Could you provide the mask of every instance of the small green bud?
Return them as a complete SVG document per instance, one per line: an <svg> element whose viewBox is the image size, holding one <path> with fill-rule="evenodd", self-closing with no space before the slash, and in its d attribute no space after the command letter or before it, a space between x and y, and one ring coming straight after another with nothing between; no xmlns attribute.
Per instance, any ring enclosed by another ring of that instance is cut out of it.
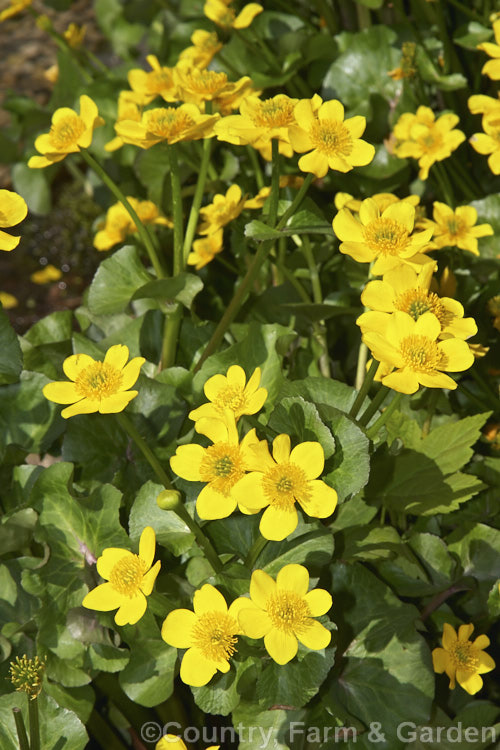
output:
<svg viewBox="0 0 500 750"><path fill-rule="evenodd" d="M173 510L180 504L181 500L181 494L179 491L172 489L164 489L157 497L157 503L159 507L163 510Z"/></svg>

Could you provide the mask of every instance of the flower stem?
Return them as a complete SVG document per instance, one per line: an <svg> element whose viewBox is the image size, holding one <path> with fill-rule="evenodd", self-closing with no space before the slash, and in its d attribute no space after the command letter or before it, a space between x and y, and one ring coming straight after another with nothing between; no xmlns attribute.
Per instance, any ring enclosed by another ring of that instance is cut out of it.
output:
<svg viewBox="0 0 500 750"><path fill-rule="evenodd" d="M30 750L29 743L21 709L17 707L12 709L14 717L20 750Z"/></svg>
<svg viewBox="0 0 500 750"><path fill-rule="evenodd" d="M116 414L117 419L121 427L130 437L141 451L153 469L160 481L166 489L173 489L171 482L169 478L155 454L149 447L138 431L133 423L125 413L121 412ZM173 510L178 516L189 528L193 533L198 543L203 550L207 559L210 563L215 571L218 572L222 569L222 564L216 552L211 543L198 525L191 517L183 505L180 504Z"/></svg>
<svg viewBox="0 0 500 750"><path fill-rule="evenodd" d="M262 536L261 536L256 539L251 548L245 560L245 565L252 571L258 558L269 541Z"/></svg>
<svg viewBox="0 0 500 750"><path fill-rule="evenodd" d="M165 278L164 272L149 232L124 194L99 163L90 154L87 150L81 148L80 152L82 156L87 163L100 178L117 199L121 202L129 214L137 228L140 237L145 247L158 278Z"/></svg>
<svg viewBox="0 0 500 750"><path fill-rule="evenodd" d="M198 175L195 192L192 203L186 229L183 245L183 266L185 267L194 237L198 220L205 185L207 176L211 150L211 138L206 138L203 142L203 148L202 159Z"/></svg>
<svg viewBox="0 0 500 750"><path fill-rule="evenodd" d="M454 209L455 203L452 190L446 174L445 172L441 170L441 165L437 162L435 162L433 172L433 176L437 184L439 189L443 194L448 205Z"/></svg>
<svg viewBox="0 0 500 750"><path fill-rule="evenodd" d="M379 389L370 404L365 411L361 416L358 421L359 425L366 426L370 420L379 408L385 399L388 394L390 390L388 387L381 385Z"/></svg>
<svg viewBox="0 0 500 750"><path fill-rule="evenodd" d="M265 184L261 167L255 150L253 146L247 145L246 149L253 167L255 179L259 190L263 188Z"/></svg>
<svg viewBox="0 0 500 750"><path fill-rule="evenodd" d="M174 243L173 254L173 275L175 276L182 272L184 268L183 237L183 211L180 180L177 151L175 145L167 145L167 152L170 171L172 198L172 210Z"/></svg>
<svg viewBox="0 0 500 750"><path fill-rule="evenodd" d="M303 235L301 248L307 261L311 283L313 294L313 299L316 304L322 304L323 300L322 290L317 265L315 261L310 241L308 235ZM326 333L326 326L324 320L320 320L314 327L316 336L323 350L319 358L319 368L323 376L327 378L331 378L328 349L328 343Z"/></svg>
<svg viewBox="0 0 500 750"><path fill-rule="evenodd" d="M280 159L279 152L279 142L276 138L272 140L272 167L271 188L269 210L268 221L268 225L272 227L276 226L278 208L279 194Z"/></svg>
<svg viewBox="0 0 500 750"><path fill-rule="evenodd" d="M356 417L371 386L379 365L379 362L372 358L372 362L354 402L349 412L348 416L352 418Z"/></svg>
<svg viewBox="0 0 500 750"><path fill-rule="evenodd" d="M165 369L174 365L179 331L182 318L182 308L180 303L176 303L165 315L163 334L161 359L160 360L160 370Z"/></svg>
<svg viewBox="0 0 500 750"><path fill-rule="evenodd" d="M275 229L282 229L286 224L288 220L295 212L303 200L314 178L314 173L308 173L303 183L291 204L280 219Z"/></svg>
<svg viewBox="0 0 500 750"><path fill-rule="evenodd" d="M369 439L373 441L376 436L381 428L382 428L399 405L400 402L404 394L398 392L385 410L374 424L373 426L368 429L366 433Z"/></svg>
<svg viewBox="0 0 500 750"><path fill-rule="evenodd" d="M38 699L35 698L28 701L29 718L30 736L30 750L40 750L40 737L39 716Z"/></svg>

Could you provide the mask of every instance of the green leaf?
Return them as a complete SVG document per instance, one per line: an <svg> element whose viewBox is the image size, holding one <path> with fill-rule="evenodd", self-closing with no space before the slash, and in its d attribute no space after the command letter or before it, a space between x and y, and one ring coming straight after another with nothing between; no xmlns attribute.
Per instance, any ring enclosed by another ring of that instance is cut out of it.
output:
<svg viewBox="0 0 500 750"><path fill-rule="evenodd" d="M295 708L299 708L306 705L318 692L333 665L335 657L335 647L331 646L320 651L311 651L305 654L302 659L293 661L284 668L274 662L264 668L258 680L256 696L261 705L267 708L277 705L283 705Z"/></svg>
<svg viewBox="0 0 500 750"><path fill-rule="evenodd" d="M190 310L194 297L203 289L203 283L199 277L188 273L182 273L172 278L153 280L142 286L133 294L132 300L141 299L157 299L167 303L177 300Z"/></svg>
<svg viewBox="0 0 500 750"><path fill-rule="evenodd" d="M237 670L232 669L226 674L217 673L207 686L191 688L196 705L205 713L227 716L236 708L240 701L240 692L238 688L241 681L248 681L255 673L255 662L252 657L242 662L233 662Z"/></svg>
<svg viewBox="0 0 500 750"><path fill-rule="evenodd" d="M245 236L260 241L277 239L281 236L281 232L269 226L263 222L258 220L253 220L245 225Z"/></svg>
<svg viewBox="0 0 500 750"><path fill-rule="evenodd" d="M457 555L463 567L464 576L471 575L481 581L494 581L500 578L500 531L490 526L481 523L473 524L469 523L458 529L447 537L446 541L450 553Z"/></svg>
<svg viewBox="0 0 500 750"><path fill-rule="evenodd" d="M255 750L259 747L268 748L275 750L289 750L289 741L287 737L290 724L303 715L298 712L276 708L272 711L268 710L263 711L253 702L241 702L233 712L232 717L233 726L237 727L239 735L239 750Z"/></svg>
<svg viewBox="0 0 500 750"><path fill-rule="evenodd" d="M451 91L463 88L467 85L467 79L460 73L455 73L447 75L441 75L438 70L434 65L428 53L425 52L421 46L417 45L416 52L416 62L419 73L423 80L433 84L439 89L445 91Z"/></svg>
<svg viewBox="0 0 500 750"><path fill-rule="evenodd" d="M194 542L194 536L184 522L172 511L161 510L156 503L156 497L164 489L163 485L149 481L139 490L131 509L129 519L129 531L131 540L137 544L145 525L149 525L154 528L158 543L165 547L174 555L178 556L189 550Z"/></svg>
<svg viewBox="0 0 500 750"><path fill-rule="evenodd" d="M40 717L40 748L51 748L59 750L83 750L87 747L88 736L83 724L73 711L59 707L55 700L42 691L38 698ZM18 706L22 708L26 725L28 724L26 696L15 693L9 693L0 697L0 745L3 750L19 750L19 746L12 709Z"/></svg>
<svg viewBox="0 0 500 750"><path fill-rule="evenodd" d="M292 437L292 444L310 441L321 443L325 456L326 461L335 453L335 441L330 430L326 426L320 418L318 411L314 405L300 397L283 398L270 415L268 426L278 433L285 433Z"/></svg>
<svg viewBox="0 0 500 750"><path fill-rule="evenodd" d="M23 367L23 359L20 345L16 334L10 324L9 318L0 306L0 385L17 382L22 371Z"/></svg>
<svg viewBox="0 0 500 750"><path fill-rule="evenodd" d="M94 643L90 645L89 652L90 663L94 669L100 670L112 673L122 671L128 663L130 655L128 650L119 648L111 644Z"/></svg>
<svg viewBox="0 0 500 750"><path fill-rule="evenodd" d="M490 224L493 230L494 234L490 236L483 237L478 240L478 247L481 258L497 258L499 251L499 245L498 238L500 234L500 193L493 193L480 200L473 201L469 204L476 209L478 213L477 224L486 223ZM477 130L480 130L478 125Z"/></svg>
<svg viewBox="0 0 500 750"><path fill-rule="evenodd" d="M39 215L47 215L51 209L51 193L46 174L44 169L31 169L26 164L18 162L12 169L12 179L14 188L25 200L28 206L30 212Z"/></svg>
<svg viewBox="0 0 500 750"><path fill-rule="evenodd" d="M435 584L445 587L461 573L460 567L457 563L456 559L450 555L446 543L439 537L429 533L413 533L409 540L410 546L419 558L421 563L428 573L430 578Z"/></svg>
<svg viewBox="0 0 500 750"><path fill-rule="evenodd" d="M453 40L455 44L456 44L466 49L477 51L477 45L485 41L489 41L492 36L491 28L488 28L479 23L472 21L467 26L467 33L461 36L455 36Z"/></svg>
<svg viewBox="0 0 500 750"><path fill-rule="evenodd" d="M416 608L399 600L386 585L359 563L348 565L337 562L331 566L333 605L331 616L338 623L338 647L343 649L344 659L340 676L331 686L333 700L338 701L351 714L369 726L371 722L380 722L388 743L380 745L385 748L400 748L396 733L398 725L405 720L423 724L429 719L434 693L434 676L429 648L416 629L419 613Z"/></svg>
<svg viewBox="0 0 500 750"><path fill-rule="evenodd" d="M338 555L342 560L349 561L357 559L370 561L395 557L398 551L403 550L403 544L397 531L391 527L381 527L377 526L370 528L362 526L359 527L351 527L335 536L335 542Z"/></svg>
<svg viewBox="0 0 500 750"><path fill-rule="evenodd" d="M325 566L332 557L334 546L333 537L327 528L322 526L307 533L302 532L309 525L305 525L296 529L295 535L290 535L285 542L272 542L267 545L259 559L259 565L270 575L275 577L281 568L285 565L293 563L305 565L311 574L312 569L319 570Z"/></svg>
<svg viewBox="0 0 500 750"><path fill-rule="evenodd" d="M90 311L98 315L107 315L125 310L135 292L152 279L142 264L137 249L132 246L124 246L100 264L89 289L88 304Z"/></svg>
<svg viewBox="0 0 500 750"><path fill-rule="evenodd" d="M177 649L169 646L161 639L155 640L135 640L131 645L131 655L129 663L120 673L119 678L120 685L128 697L133 701L143 706L150 707L157 706L172 695L174 674L177 657Z"/></svg>
<svg viewBox="0 0 500 750"><path fill-rule="evenodd" d="M45 375L37 373L24 371L21 375L19 383L4 386L0 390L0 424L6 444L17 444L28 452L40 453L44 452L63 429L63 423L59 415L60 409L43 397L42 387L50 381Z"/></svg>
<svg viewBox="0 0 500 750"><path fill-rule="evenodd" d="M324 79L324 98L339 98L348 108L354 108L361 104L365 105L374 94L379 94L388 101L394 98L399 84L387 75L388 71L396 67L400 60L400 52L391 46L397 39L396 33L388 27L379 25L359 32L342 32L335 37L341 53L330 67Z"/></svg>
<svg viewBox="0 0 500 750"><path fill-rule="evenodd" d="M5 515L1 518L0 525L0 554L5 555L16 550L20 551L28 545L31 540L38 516L32 508L25 508Z"/></svg>
<svg viewBox="0 0 500 750"><path fill-rule="evenodd" d="M491 412L482 413L453 422L447 422L435 428L422 440L412 447L435 461L442 473L446 475L459 470L466 465L473 455L473 446L481 436L481 428L486 422Z"/></svg>

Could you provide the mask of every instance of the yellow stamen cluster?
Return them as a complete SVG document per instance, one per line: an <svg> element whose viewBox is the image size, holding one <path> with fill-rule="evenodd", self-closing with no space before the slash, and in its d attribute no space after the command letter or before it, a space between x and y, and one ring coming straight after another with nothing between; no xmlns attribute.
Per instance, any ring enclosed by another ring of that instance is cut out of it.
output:
<svg viewBox="0 0 500 750"><path fill-rule="evenodd" d="M75 388L80 395L91 400L100 400L117 392L120 386L122 379L122 375L120 371L108 363L104 362L96 361L83 370L78 376L75 382Z"/></svg>
<svg viewBox="0 0 500 750"><path fill-rule="evenodd" d="M144 124L147 130L155 136L168 140L177 136L195 124L192 118L186 113L174 108L157 108L148 111L144 115Z"/></svg>
<svg viewBox="0 0 500 750"><path fill-rule="evenodd" d="M238 624L234 618L219 611L202 613L193 629L192 634L193 644L202 652L206 659L217 662L227 660L236 652L237 634L239 630Z"/></svg>
<svg viewBox="0 0 500 750"><path fill-rule="evenodd" d="M443 370L446 366L446 358L442 351L438 348L437 342L432 340L425 336L419 335L412 335L405 338L401 341L400 348L405 364L413 370L420 372L431 372L435 370Z"/></svg>
<svg viewBox="0 0 500 750"><path fill-rule="evenodd" d="M306 501L309 497L310 493L308 486L307 478L302 468L297 465L289 463L282 463L274 466L264 474L262 481L262 485L264 493L269 499L272 506L282 509L294 508L296 496Z"/></svg>
<svg viewBox="0 0 500 750"><path fill-rule="evenodd" d="M279 590L267 601L267 612L271 620L274 627L285 633L291 633L299 635L305 631L310 623L309 619L311 615L309 608L304 599L294 592Z"/></svg>
<svg viewBox="0 0 500 750"><path fill-rule="evenodd" d="M136 555L131 556L127 556L120 560L114 565L110 575L109 580L114 589L123 595L132 598L137 594L147 569L146 563Z"/></svg>
<svg viewBox="0 0 500 750"><path fill-rule="evenodd" d="M227 443L218 442L213 445L208 447L200 465L200 475L203 482L211 482L213 489L227 496L235 484L244 474L243 459L238 445L231 445Z"/></svg>
<svg viewBox="0 0 500 750"><path fill-rule="evenodd" d="M389 218L380 217L380 218L370 223L363 231L364 238L366 243L376 254L385 256L389 255L393 256L397 256L407 247L409 234L406 228L398 222Z"/></svg>
<svg viewBox="0 0 500 750"><path fill-rule="evenodd" d="M443 327L449 324L453 316L449 311L445 309L437 294L425 291L423 288L417 287L418 288L408 289L398 295L394 301L394 305L395 309L408 313L415 321L426 312L431 312L436 316Z"/></svg>
<svg viewBox="0 0 500 750"><path fill-rule="evenodd" d="M60 121L52 125L49 132L50 141L56 151L61 151L72 146L85 131L86 127L84 121L75 113L71 113L66 116Z"/></svg>
<svg viewBox="0 0 500 750"><path fill-rule="evenodd" d="M252 114L253 123L259 127L266 127L273 128L290 126L294 121L294 106L295 102L281 95L260 102L257 110Z"/></svg>
<svg viewBox="0 0 500 750"><path fill-rule="evenodd" d="M313 125L310 132L310 136L315 148L322 153L328 156L340 155L345 157L351 153L353 146L353 139L347 127L342 123L334 120L327 119L316 121Z"/></svg>
<svg viewBox="0 0 500 750"><path fill-rule="evenodd" d="M476 671L479 664L478 651L470 641L457 641L450 654L453 661L457 668L464 669L472 672Z"/></svg>
<svg viewBox="0 0 500 750"><path fill-rule="evenodd" d="M29 659L25 653L22 658L16 656L16 660L10 663L10 679L16 690L17 691L25 692L29 696L30 700L34 700L41 692L43 675L45 670L45 662L37 656Z"/></svg>

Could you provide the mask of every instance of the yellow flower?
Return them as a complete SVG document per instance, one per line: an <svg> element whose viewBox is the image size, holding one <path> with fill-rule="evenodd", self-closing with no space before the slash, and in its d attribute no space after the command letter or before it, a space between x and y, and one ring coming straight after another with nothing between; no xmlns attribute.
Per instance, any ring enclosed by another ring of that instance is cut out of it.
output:
<svg viewBox="0 0 500 750"><path fill-rule="evenodd" d="M415 207L419 204L421 198L417 195L412 195L401 198L391 193L379 193L371 196L371 199L374 200L378 208L381 213L391 205L401 201L409 204ZM335 207L339 210L345 207L351 211L358 213L363 200L357 200L350 194L342 192L337 192L334 201Z"/></svg>
<svg viewBox="0 0 500 750"><path fill-rule="evenodd" d="M473 364L474 358L465 340L454 338L438 341L441 330L441 325L437 317L431 312L427 312L415 319L405 312L397 311L392 314L388 323L380 332L370 331L363 335L363 339L377 360L393 367L397 370L382 378L383 384L399 392L409 394L415 393L421 385L434 388L456 389L457 383L444 372L459 372L467 369Z"/></svg>
<svg viewBox="0 0 500 750"><path fill-rule="evenodd" d="M442 648L435 648L432 652L434 672L441 674L445 671L450 680L449 687L454 690L457 681L464 690L473 695L483 687L483 682L480 675L489 672L495 668L495 661L483 650L491 644L489 638L485 635L480 635L472 643L469 639L474 629L473 624L461 625L458 630L458 637L454 628L446 622L443 627Z"/></svg>
<svg viewBox="0 0 500 750"><path fill-rule="evenodd" d="M417 159L420 168L419 175L420 180L426 180L431 166L437 161L441 161L449 157L465 139L465 133L453 127L460 121L456 114L443 114L436 120L433 111L426 107L419 107L416 116L402 115L394 129L394 134L398 142L394 148L394 154L400 158L405 158L409 157ZM401 118L407 118L404 122Z"/></svg>
<svg viewBox="0 0 500 750"><path fill-rule="evenodd" d="M198 229L199 234L210 235L226 225L235 218L240 215L244 207L245 199L242 195L241 188L237 185L232 185L227 191L225 195L217 193L214 197L213 202L200 209L200 218L203 220Z"/></svg>
<svg viewBox="0 0 500 750"><path fill-rule="evenodd" d="M288 128L294 121L294 107L297 101L283 94L279 94L273 98L262 100L255 96L248 96L241 102L239 115L230 115L222 118L216 125L214 129L219 140L226 141L235 145L241 145L250 144L261 152L264 158L269 160L271 156L271 140L278 140L280 153L288 157L292 156L293 152L288 136Z"/></svg>
<svg viewBox="0 0 500 750"><path fill-rule="evenodd" d="M196 104L201 111L205 111L205 101L212 101L216 109L226 112L238 108L245 97L255 93L251 79L247 76L241 78L236 82L229 82L225 73L193 67L191 63L180 61L174 70L174 77L178 85L179 97L184 102Z"/></svg>
<svg viewBox="0 0 500 750"><path fill-rule="evenodd" d="M244 204L244 209L259 209L263 207L271 191L271 186L265 186L259 190L258 194L254 198L246 200ZM305 179L301 176L291 175L281 175L279 179L279 184L280 188L284 188L289 187L293 189L299 189L302 185Z"/></svg>
<svg viewBox="0 0 500 750"><path fill-rule="evenodd" d="M40 135L35 141L35 148L44 156L34 156L29 159L28 166L32 168L42 168L62 160L69 154L78 152L82 148L88 148L91 144L94 128L104 124L104 120L98 115L97 107L91 98L84 94L80 98L80 115L70 108L65 107L57 109L52 117L52 125L49 133Z"/></svg>
<svg viewBox="0 0 500 750"><path fill-rule="evenodd" d="M209 64L217 52L222 49L223 45L218 38L216 32L209 32L203 29L196 29L191 36L192 46L187 48L182 51L179 56L179 61L188 61L191 65L202 68L206 68Z"/></svg>
<svg viewBox="0 0 500 750"><path fill-rule="evenodd" d="M477 219L477 210L470 206L461 206L454 210L443 203L433 202L433 221L427 220L424 225L433 229L433 236L431 246L439 249L445 247L457 247L479 256L478 243L477 238L494 235L491 225L487 224L476 225Z"/></svg>
<svg viewBox="0 0 500 750"><path fill-rule="evenodd" d="M165 734L155 746L155 750L187 750L186 745L180 737L169 734ZM211 746L205 750L219 750L220 746Z"/></svg>
<svg viewBox="0 0 500 750"><path fill-rule="evenodd" d="M229 659L236 651L237 636L242 632L237 617L238 606L235 601L228 609L225 599L217 589L209 584L205 584L193 594L193 611L185 609L176 609L169 613L162 626L161 634L166 643L176 648L187 649L182 659L180 670L181 680L186 684L199 687L207 684L218 671L225 673L230 669Z"/></svg>
<svg viewBox="0 0 500 750"><path fill-rule="evenodd" d="M266 649L274 661L281 665L287 664L298 653L298 640L309 649L320 650L327 647L331 639L331 633L314 618L326 613L332 607L332 597L325 589L314 589L308 592L309 584L309 573L303 565L289 564L280 569L275 580L262 570L257 570L252 573L250 585L250 599L242 598L234 602L239 604L238 618L244 635L254 638L263 638Z"/></svg>
<svg viewBox="0 0 500 750"><path fill-rule="evenodd" d="M123 242L128 235L137 232L137 228L126 209L120 201L108 208L103 228L98 231L94 239L94 247L100 251L104 251L108 250L116 244ZM135 210L143 224L154 224L168 227L172 227L172 222L166 218L160 215L158 207L151 201L141 201L128 195L127 199Z"/></svg>
<svg viewBox="0 0 500 750"><path fill-rule="evenodd" d="M10 6L6 8L0 12L0 22L4 21L21 13L24 9L28 7L32 4L32 0L10 0Z"/></svg>
<svg viewBox="0 0 500 750"><path fill-rule="evenodd" d="M192 245L192 249L188 256L187 265L194 265L197 271L212 261L216 254L220 253L223 249L223 229L218 229L214 233L202 238L195 240Z"/></svg>
<svg viewBox="0 0 500 750"><path fill-rule="evenodd" d="M435 261L423 254L428 247L432 234L431 228L414 234L415 208L409 203L401 201L391 204L381 213L374 199L368 198L362 202L359 211L359 220L346 208L341 209L334 218L332 225L335 233L341 241L340 252L347 254L359 262L374 262L372 269L373 274L380 275L399 266L408 264L417 268L428 263L435 265Z"/></svg>
<svg viewBox="0 0 500 750"><path fill-rule="evenodd" d="M141 108L137 103L137 97L133 92L127 91L123 91L119 93L118 104L117 122L125 120L130 120L136 122L141 122ZM112 152L122 147L124 144L123 140L118 136L117 136L103 146L107 152Z"/></svg>
<svg viewBox="0 0 500 750"><path fill-rule="evenodd" d="M492 173L496 175L500 174L500 112L493 111L484 115L482 121L482 126L485 133L476 133L468 140L477 153L488 155L488 165Z"/></svg>
<svg viewBox="0 0 500 750"><path fill-rule="evenodd" d="M138 555L120 548L106 548L97 560L97 572L107 582L97 586L84 597L82 604L86 608L102 611L110 611L118 608L114 618L117 625L134 624L140 620L146 611L147 605L146 597L150 595L162 563L158 561L152 566L156 544L155 533L152 527L146 526L143 531L140 538Z"/></svg>
<svg viewBox="0 0 500 750"><path fill-rule="evenodd" d="M70 23L67 29L63 32L63 36L70 47L74 49L78 49L82 45L87 29L86 25L79 26L74 23Z"/></svg>
<svg viewBox="0 0 500 750"><path fill-rule="evenodd" d="M157 108L144 112L140 122L126 120L115 123L115 130L125 143L131 143L142 148L147 149L160 142L166 142L170 144L186 140L195 140L212 137L214 124L219 119L219 115L203 115L195 104L183 104L179 107Z"/></svg>
<svg viewBox="0 0 500 750"><path fill-rule="evenodd" d="M207 0L204 6L204 14L215 23L225 29L233 28L238 29L248 28L256 16L261 13L264 9L261 5L254 3L246 4L237 16L234 9L230 7L231 0Z"/></svg>
<svg viewBox="0 0 500 750"><path fill-rule="evenodd" d="M204 392L209 401L189 413L189 418L196 421L204 417L224 420L228 409L233 414L236 421L243 415L253 415L261 409L267 397L268 391L264 388L260 387L261 369L257 366L247 384L245 372L239 365L231 365L227 371L226 375L217 374L208 379L204 386Z"/></svg>
<svg viewBox="0 0 500 750"><path fill-rule="evenodd" d="M13 295L9 293L0 291L0 303L4 309L11 309L16 307L19 303L17 298Z"/></svg>
<svg viewBox="0 0 500 750"><path fill-rule="evenodd" d="M445 297L441 298L435 293L428 290L432 274L432 267L430 263L418 274L408 266L402 266L386 273L381 280L369 281L360 297L363 305L373 310L363 313L356 321L363 333L372 330L382 332L390 319L390 314L396 311L403 311L416 320L426 312L433 312L441 325L440 339L453 337L467 339L477 333L477 326L473 318L464 318L464 308L458 301Z"/></svg>
<svg viewBox="0 0 500 750"><path fill-rule="evenodd" d="M366 165L372 161L375 151L373 146L360 139L366 127L366 119L360 115L344 120L344 106L337 100L323 101L318 95L311 100L301 100L296 106L294 111L296 123L290 126L289 137L294 151L299 153L310 152L299 159L298 166L303 172L310 172L322 179L330 168L344 173L350 171L353 167Z"/></svg>
<svg viewBox="0 0 500 750"><path fill-rule="evenodd" d="M114 345L107 351L103 362L95 360L87 354L75 354L64 360L63 369L68 378L74 382L60 381L46 384L43 389L44 396L49 400L61 404L73 404L60 413L64 419L75 415L98 412L103 413L120 413L134 397L138 396L138 392L129 390L138 378L140 369L145 361L144 357L136 357L126 364L129 354L128 346L122 345Z"/></svg>
<svg viewBox="0 0 500 750"><path fill-rule="evenodd" d="M145 105L154 100L157 96L161 96L166 102L174 102L178 100L177 89L173 74L173 69L167 67L161 66L155 55L148 55L146 59L152 70L148 72L141 69L134 69L128 72L128 78L129 84L136 97L136 102L140 105Z"/></svg>
<svg viewBox="0 0 500 750"><path fill-rule="evenodd" d="M322 473L324 466L324 450L318 442L303 442L290 451L291 445L290 436L281 433L273 440L273 456L271 457L267 443L263 441L252 448L253 460L249 463L250 473L246 474L234 487L233 494L243 512L254 513L266 507L260 522L260 532L266 539L280 541L290 535L297 528L298 518L296 503L300 505L307 515L317 518L328 518L334 511L338 500L336 491L317 478Z"/></svg>
<svg viewBox="0 0 500 750"><path fill-rule="evenodd" d="M484 42L477 45L477 49L484 51L489 57L493 58L485 63L481 72L493 80L500 80L500 20L496 20L493 24L494 35L496 44L489 42Z"/></svg>
<svg viewBox="0 0 500 750"><path fill-rule="evenodd" d="M0 227L12 227L24 220L28 212L28 208L24 199L16 193L5 189L0 189ZM14 236L0 229L0 250L5 251L10 251L17 247L21 238L18 236Z"/></svg>
<svg viewBox="0 0 500 750"><path fill-rule="evenodd" d="M42 269L35 272L30 275L30 280L37 284L43 284L48 283L54 281L58 281L62 276L62 271L51 264L49 264Z"/></svg>
<svg viewBox="0 0 500 750"><path fill-rule="evenodd" d="M208 418L197 419L195 426L196 431L207 436L214 444L206 448L196 444L182 445L177 448L176 453L170 460L171 469L179 476L187 480L207 483L196 499L196 509L201 519L208 520L224 518L230 515L236 508L235 488L244 476L249 462L253 457L249 446L259 443L254 428L239 443L235 420L229 411L224 420Z"/></svg>

